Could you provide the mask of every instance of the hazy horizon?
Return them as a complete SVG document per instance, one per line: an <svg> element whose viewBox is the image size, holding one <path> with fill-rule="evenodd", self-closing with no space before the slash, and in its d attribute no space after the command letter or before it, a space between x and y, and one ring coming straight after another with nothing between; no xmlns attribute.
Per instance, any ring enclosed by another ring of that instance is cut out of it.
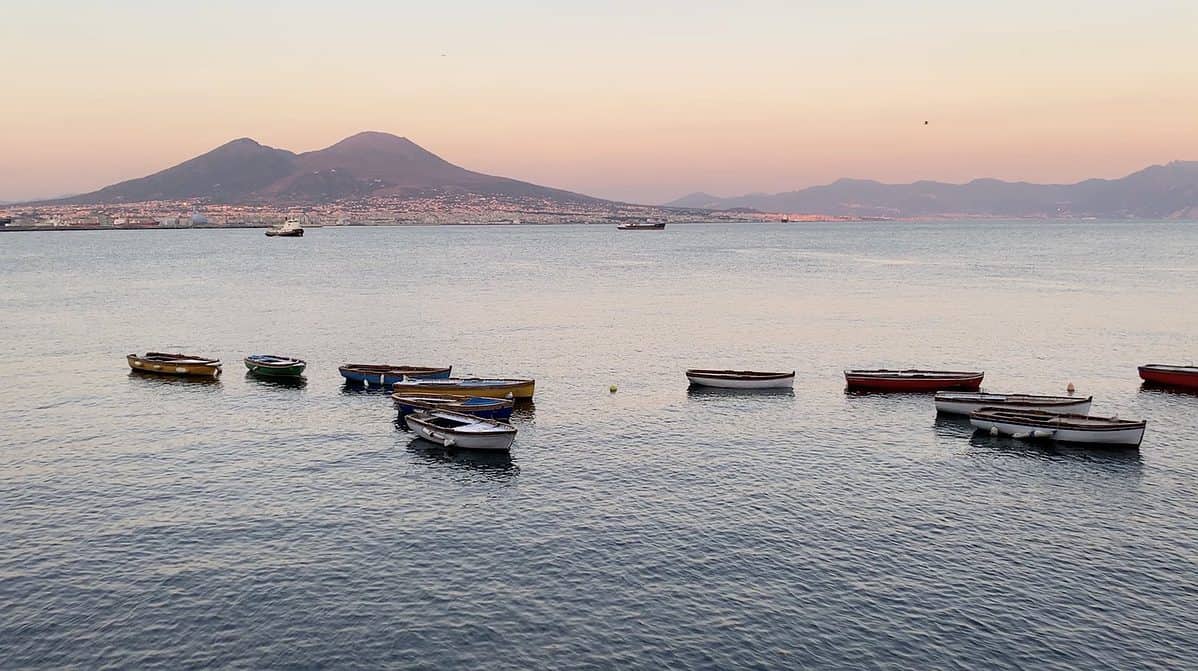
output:
<svg viewBox="0 0 1198 671"><path fill-rule="evenodd" d="M184 8L131 0L101 7L62 1L10 9L0 35L8 51L0 83L10 104L0 107L0 200L12 201L79 193L162 170L241 136L297 152L319 149L362 130L394 132L465 168L618 200L658 204L698 190L722 196L792 190L849 177L904 183L924 179L963 183L979 177L1059 183L1125 175L1148 165L1197 158L1198 42L1192 39L1198 7L1189 2L1013 3L986 9L937 1L909 7L873 2L852 9L821 2L757 2L701 7L674 1L653 4L580 2L565 8L528 1L504 3L459 2L419 9L349 0L332 12L315 2L261 3L249 8L225 1Z"/></svg>

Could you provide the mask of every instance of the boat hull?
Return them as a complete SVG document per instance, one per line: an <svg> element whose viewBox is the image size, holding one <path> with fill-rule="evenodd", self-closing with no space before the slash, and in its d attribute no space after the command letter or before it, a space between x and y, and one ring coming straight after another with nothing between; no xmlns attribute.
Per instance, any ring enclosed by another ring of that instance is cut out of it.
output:
<svg viewBox="0 0 1198 671"><path fill-rule="evenodd" d="M1092 403L1092 397L1074 399L1062 397L1039 397L1019 395L981 394L972 395L967 393L957 394L950 393L937 393L934 403L937 412L941 414L968 415L985 407L997 407L1085 415L1089 413Z"/></svg>
<svg viewBox="0 0 1198 671"><path fill-rule="evenodd" d="M793 388L795 373L758 374L754 376L746 376L744 371L700 371L692 370L685 373L691 385L727 389L770 389Z"/></svg>
<svg viewBox="0 0 1198 671"><path fill-rule="evenodd" d="M1198 368L1192 367L1153 365L1139 366L1139 376L1146 382L1157 385L1190 389L1198 389Z"/></svg>
<svg viewBox="0 0 1198 671"><path fill-rule="evenodd" d="M405 417L405 422L409 428L421 438L446 448L457 448L488 451L510 451L516 435L516 429L507 424L505 429L500 431L470 432L444 428L429 423L430 415L424 414L412 414Z"/></svg>
<svg viewBox="0 0 1198 671"><path fill-rule="evenodd" d="M254 361L247 357L244 361L246 367L252 374L268 377L278 377L293 378L302 376L307 363L299 360L284 364L270 364Z"/></svg>
<svg viewBox="0 0 1198 671"><path fill-rule="evenodd" d="M959 390L964 391L978 391L985 373L962 373L940 374L931 371L924 373L913 371L863 372L845 371L846 385L850 391L897 392L925 393L939 391Z"/></svg>
<svg viewBox="0 0 1198 671"><path fill-rule="evenodd" d="M480 397L406 397L392 394L400 416L438 409L449 410L485 419L504 420L510 419L515 403L508 399L484 399Z"/></svg>
<svg viewBox="0 0 1198 671"><path fill-rule="evenodd" d="M665 230L665 223L654 223L652 224L624 224L616 226L618 230Z"/></svg>
<svg viewBox="0 0 1198 671"><path fill-rule="evenodd" d="M452 367L437 368L433 367L401 367L349 364L339 368L340 373L348 383L379 387L389 387L406 379L448 379L451 374Z"/></svg>
<svg viewBox="0 0 1198 671"><path fill-rule="evenodd" d="M222 368L220 362L210 363L192 363L161 361L150 360L130 353L127 357L128 364L134 371L163 375L215 378L221 376Z"/></svg>
<svg viewBox="0 0 1198 671"><path fill-rule="evenodd" d="M264 234L268 237L303 237L304 233L303 229L294 229L296 230L282 231L267 230Z"/></svg>
<svg viewBox="0 0 1198 671"><path fill-rule="evenodd" d="M1141 444L1146 427L1133 428L1105 431L1062 429L1054 430L1017 423L983 419L971 418L971 425L980 430L989 431L996 429L1000 435L1034 439L1043 439L1069 443L1137 447Z"/></svg>
<svg viewBox="0 0 1198 671"><path fill-rule="evenodd" d="M463 397L503 398L524 399L532 399L535 389L535 380L498 381L490 384L476 384L466 380L456 379L442 380L431 379L427 380L413 380L395 383L392 387L395 394L405 396L419 396L431 394Z"/></svg>
<svg viewBox="0 0 1198 671"><path fill-rule="evenodd" d="M991 433L1023 439L1049 440L1066 443L1126 447L1137 447L1141 444L1146 428L1146 422L1068 414L1056 414L1048 412L1014 410L1006 408L985 408L970 414L970 423L977 429Z"/></svg>

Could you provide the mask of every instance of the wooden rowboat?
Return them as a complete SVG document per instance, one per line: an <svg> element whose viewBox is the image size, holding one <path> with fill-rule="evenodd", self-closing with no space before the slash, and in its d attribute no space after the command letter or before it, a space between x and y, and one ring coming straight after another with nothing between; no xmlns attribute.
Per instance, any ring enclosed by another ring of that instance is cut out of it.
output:
<svg viewBox="0 0 1198 671"><path fill-rule="evenodd" d="M1141 443L1146 427L1146 421L1124 420L1113 417L1103 417L1001 408L982 408L970 414L970 423L976 428L997 435L1005 435L1017 438L1051 440L1061 442L1130 447L1138 447Z"/></svg>
<svg viewBox="0 0 1198 671"><path fill-rule="evenodd" d="M250 372L256 375L275 377L300 377L306 367L306 362L300 359L282 356L257 354L248 356L243 361Z"/></svg>
<svg viewBox="0 0 1198 671"><path fill-rule="evenodd" d="M890 392L930 392L944 390L954 390L977 391L984 377L984 372L939 371L911 369L907 370L858 370L844 370L848 390Z"/></svg>
<svg viewBox="0 0 1198 671"><path fill-rule="evenodd" d="M175 353L148 352L143 355L131 354L127 355L127 363L133 370L156 374L186 376L211 377L219 377L222 371L220 360Z"/></svg>
<svg viewBox="0 0 1198 671"><path fill-rule="evenodd" d="M395 383L392 387L395 393L406 396L443 395L473 397L496 398L532 399L535 387L535 379L491 379L469 378L451 378L449 379L412 379Z"/></svg>
<svg viewBox="0 0 1198 671"><path fill-rule="evenodd" d="M1138 368L1140 377L1146 382L1157 385L1190 389L1198 389L1198 366L1184 366L1160 364L1146 364Z"/></svg>
<svg viewBox="0 0 1198 671"><path fill-rule="evenodd" d="M345 364L339 367L339 371L348 383L382 387L388 387L405 379L445 379L450 377L452 367L438 367L374 364Z"/></svg>
<svg viewBox="0 0 1198 671"><path fill-rule="evenodd" d="M409 428L425 440L450 448L459 448L498 451L509 451L518 430L510 424L445 410L434 410L423 413L408 414L405 418L405 422Z"/></svg>
<svg viewBox="0 0 1198 671"><path fill-rule="evenodd" d="M694 385L727 389L758 389L793 388L795 374L794 370L788 373L728 370L690 369L685 372L690 384Z"/></svg>
<svg viewBox="0 0 1198 671"><path fill-rule="evenodd" d="M988 393L940 391L935 394L934 403L938 413L966 415L984 407L997 407L1021 410L1039 410L1057 413L1085 415L1089 413L1093 397L1079 397L1045 396L1018 394L996 394Z"/></svg>
<svg viewBox="0 0 1198 671"><path fill-rule="evenodd" d="M506 420L511 417L515 401L508 399L498 399L478 397L434 396L405 396L393 393L393 398L400 416L434 410L448 410L486 419Z"/></svg>

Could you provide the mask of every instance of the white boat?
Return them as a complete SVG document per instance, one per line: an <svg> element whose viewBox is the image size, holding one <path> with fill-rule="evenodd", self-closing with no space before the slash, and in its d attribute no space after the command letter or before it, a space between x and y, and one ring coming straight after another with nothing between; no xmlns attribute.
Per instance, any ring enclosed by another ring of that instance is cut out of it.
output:
<svg viewBox="0 0 1198 671"><path fill-rule="evenodd" d="M446 410L432 410L425 412L409 414L404 418L407 426L425 440L450 448L459 448L498 451L509 451L518 431L513 425Z"/></svg>
<svg viewBox="0 0 1198 671"><path fill-rule="evenodd" d="M265 235L269 237L302 237L304 234L304 230L298 220L294 219L287 219L284 223L278 226L266 229Z"/></svg>
<svg viewBox="0 0 1198 671"><path fill-rule="evenodd" d="M934 401L937 412L943 414L952 414L967 415L984 407L998 407L1022 410L1038 410L1063 414L1087 415L1091 409L1092 397L1071 397L1016 394L998 394L992 393L939 391L935 394Z"/></svg>
<svg viewBox="0 0 1198 671"><path fill-rule="evenodd" d="M729 389L760 389L793 388L795 374L794 370L788 373L728 370L688 369L685 374L692 385Z"/></svg>
<svg viewBox="0 0 1198 671"><path fill-rule="evenodd" d="M982 408L970 414L970 422L975 428L989 432L993 435L1004 435L1018 438L1051 440L1060 442L1131 447L1138 447L1142 441L1146 426L1146 421L1068 414L1057 414L1043 411L1000 408Z"/></svg>

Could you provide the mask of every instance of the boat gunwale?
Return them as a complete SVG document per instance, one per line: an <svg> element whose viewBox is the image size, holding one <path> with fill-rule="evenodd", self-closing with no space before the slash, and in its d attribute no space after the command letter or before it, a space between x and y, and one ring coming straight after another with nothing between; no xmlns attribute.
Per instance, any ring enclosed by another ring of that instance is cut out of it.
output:
<svg viewBox="0 0 1198 671"><path fill-rule="evenodd" d="M221 367L221 359L212 359L178 353L147 352L143 355L133 354L126 355L131 365L134 359L144 361L155 363L170 363L178 365L188 365ZM169 360L161 359L155 359L152 357L173 357Z"/></svg>
<svg viewBox="0 0 1198 671"><path fill-rule="evenodd" d="M685 373L687 377L696 377L729 380L763 381L768 380L781 380L795 377L797 371L792 371L788 373L776 372L737 370L693 369L688 369Z"/></svg>
<svg viewBox="0 0 1198 671"><path fill-rule="evenodd" d="M1040 428L1065 429L1076 431L1111 432L1146 428L1147 420L1127 420L1109 417L1060 413L1032 410L1015 410L999 407L983 407L969 414L970 419L1040 427ZM1101 425L1079 423L1079 420L1106 422Z"/></svg>
<svg viewBox="0 0 1198 671"><path fill-rule="evenodd" d="M946 371L919 369L907 369L903 370L891 369L847 369L843 371L846 378L897 380L970 380L984 377L984 371Z"/></svg>

